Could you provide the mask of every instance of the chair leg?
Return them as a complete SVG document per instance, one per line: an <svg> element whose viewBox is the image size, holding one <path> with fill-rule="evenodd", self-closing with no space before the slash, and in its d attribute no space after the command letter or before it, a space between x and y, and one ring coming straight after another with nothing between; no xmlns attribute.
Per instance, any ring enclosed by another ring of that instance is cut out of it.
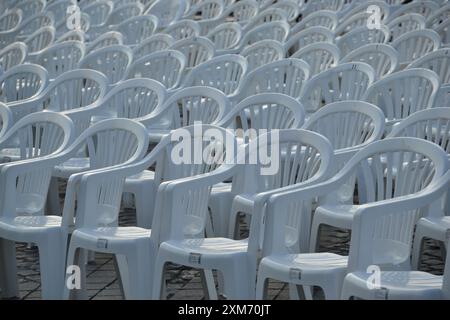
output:
<svg viewBox="0 0 450 320"><path fill-rule="evenodd" d="M319 222L314 219L313 218L313 223L311 228L310 239L310 253L317 252L318 249L320 244L319 242L321 229L321 225L320 222Z"/></svg>
<svg viewBox="0 0 450 320"><path fill-rule="evenodd" d="M4 239L0 239L0 280L1 296L4 298L11 298L19 296L19 292L17 278L17 274L16 251L15 242Z"/></svg>
<svg viewBox="0 0 450 320"><path fill-rule="evenodd" d="M59 185L58 178L54 177L52 177L50 182L48 195L47 198L48 209L49 214L56 215L60 216L62 212L60 203L59 198Z"/></svg>
<svg viewBox="0 0 450 320"><path fill-rule="evenodd" d="M53 300L62 298L62 293L64 285L64 281L65 269L64 271L65 263L63 253L62 242L54 239L49 239L47 243L38 245L40 266L41 277L42 299L49 299Z"/></svg>
<svg viewBox="0 0 450 320"><path fill-rule="evenodd" d="M77 245L71 244L68 251L67 260L66 266L78 266L80 269L80 275L81 289L69 289L67 282L64 284L63 297L64 300L72 299L87 300L86 279L86 269L83 249L78 247Z"/></svg>
<svg viewBox="0 0 450 320"><path fill-rule="evenodd" d="M205 293L205 298L209 300L218 300L218 296L216 288L213 274L212 270L209 270L205 269L200 272L201 279Z"/></svg>
<svg viewBox="0 0 450 320"><path fill-rule="evenodd" d="M165 286L165 277L164 273L166 261L158 259L157 260L155 266L153 278L152 299L155 300L164 300L168 299L164 292L163 286Z"/></svg>
<svg viewBox="0 0 450 320"><path fill-rule="evenodd" d="M227 268L222 269L224 277L225 283L225 293L228 299L233 300L251 300L255 299L255 288L249 283L257 279L250 275L247 270L243 261L233 261L232 264L227 266Z"/></svg>
<svg viewBox="0 0 450 320"><path fill-rule="evenodd" d="M269 279L261 275L262 276L258 276L257 284L256 289L256 300L267 300L268 298L268 285Z"/></svg>
<svg viewBox="0 0 450 320"><path fill-rule="evenodd" d="M147 300L151 298L152 278L151 261L147 254L143 254L141 250L136 250L136 252L127 255L128 273L129 285L130 289L129 292L129 296L126 296L126 299L141 300Z"/></svg>
<svg viewBox="0 0 450 320"><path fill-rule="evenodd" d="M420 266L421 259L421 255L423 250L423 239L424 239L421 232L420 233L420 228L417 228L416 233L414 237L412 252L412 262L411 260L413 270L418 270Z"/></svg>
<svg viewBox="0 0 450 320"><path fill-rule="evenodd" d="M143 228L150 229L152 225L153 216L155 201L155 196L156 192L150 192L152 190L144 189L134 193L134 196L136 212L137 226Z"/></svg>

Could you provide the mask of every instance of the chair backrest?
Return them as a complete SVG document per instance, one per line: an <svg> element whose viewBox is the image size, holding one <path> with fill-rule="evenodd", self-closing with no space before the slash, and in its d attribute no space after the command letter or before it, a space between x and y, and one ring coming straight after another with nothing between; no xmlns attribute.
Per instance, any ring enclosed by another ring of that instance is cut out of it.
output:
<svg viewBox="0 0 450 320"><path fill-rule="evenodd" d="M439 49L441 42L440 36L436 32L432 30L425 29L423 30L418 30L409 32L399 37L392 42L392 46L399 52L399 63L402 65L407 65L413 61L417 59L422 57L428 53ZM416 48L412 51L411 48Z"/></svg>
<svg viewBox="0 0 450 320"><path fill-rule="evenodd" d="M397 70L399 62L398 56L398 52L394 48L389 45L385 44L368 44L352 51L345 56L341 61L341 63L356 62L363 62L368 64L372 66L376 73L377 79L380 79L388 75L393 73Z"/></svg>
<svg viewBox="0 0 450 320"><path fill-rule="evenodd" d="M408 203L404 202L403 211L401 206L397 206L396 210L386 210L383 205L380 205L356 214L353 221L348 267L349 272L362 271L367 271L368 266L376 265L385 270L411 270L410 258L415 226L418 219L432 205L428 199L423 206L416 201L416 205L409 205L414 210L408 209ZM401 169L398 174L389 173L387 179L389 188L394 185L394 177L396 186L393 198L399 198L404 195L408 195L410 200L423 195L443 196L448 187L448 177L441 172L447 169L447 164L440 161L439 156L445 158L445 152L437 146L429 142L412 138L397 138L384 140L383 143L399 144L403 143L405 147L399 149L407 150L413 147L405 148L408 140L414 146L414 152L401 152L409 156L400 157L399 161L412 159L411 161L398 164L395 169ZM417 146L424 146L424 150L417 150ZM374 158L378 164L380 160L378 155ZM416 171L417 166L424 167ZM445 179L443 185L440 179ZM399 188L404 189L396 192ZM399 157L400 152L396 152ZM385 191L381 188L380 192ZM381 185L381 181L377 182Z"/></svg>
<svg viewBox="0 0 450 320"><path fill-rule="evenodd" d="M54 18L52 14L48 12L43 12L41 13L33 13L33 15L24 15L25 18L19 26L15 34L14 35L18 40L23 41L27 37L36 31L43 27L48 26L54 26Z"/></svg>
<svg viewBox="0 0 450 320"><path fill-rule="evenodd" d="M390 36L389 29L385 26L381 25L380 29L368 29L367 26L357 28L347 33L338 39L336 42L343 56L347 55L350 52L363 46L363 45L377 43L388 43Z"/></svg>
<svg viewBox="0 0 450 320"><path fill-rule="evenodd" d="M291 35L294 35L311 27L321 26L326 28L332 31L337 27L338 23L338 19L336 13L332 11L326 10L321 10L310 14L305 17L298 23L291 28Z"/></svg>
<svg viewBox="0 0 450 320"><path fill-rule="evenodd" d="M408 32L416 30L420 30L425 29L425 19L422 15L415 13L409 13L411 14L406 14L398 17L388 23L387 25L391 33L391 41L395 40L400 36Z"/></svg>
<svg viewBox="0 0 450 320"><path fill-rule="evenodd" d="M405 5L404 5L393 13L390 17L390 20L394 19L402 15L404 15L410 13L416 13L420 14L426 18L430 17L430 16L438 10L439 10L439 5L436 3L432 1L414 1L410 3Z"/></svg>
<svg viewBox="0 0 450 320"><path fill-rule="evenodd" d="M434 105L435 98L440 86L439 78L433 71L424 69L408 69L388 76L378 81L368 88L364 98L365 101L375 104L382 109L388 121L392 122L396 122L407 117L411 114L424 109L432 108Z"/></svg>
<svg viewBox="0 0 450 320"><path fill-rule="evenodd" d="M57 0L52 2L51 2L45 7L45 11L47 12L51 12L55 18L55 26L60 24L61 22L66 20L66 16L67 8L74 4L72 0Z"/></svg>
<svg viewBox="0 0 450 320"><path fill-rule="evenodd" d="M24 17L28 17L34 14L39 13L43 11L46 5L46 0L25 0L17 3L16 8L20 9L22 12Z"/></svg>
<svg viewBox="0 0 450 320"><path fill-rule="evenodd" d="M41 94L43 90L47 87L49 79L47 71L43 67L33 64L22 64L12 68L0 76L0 101L7 104L12 104L16 102L20 102L30 98L35 97Z"/></svg>
<svg viewBox="0 0 450 320"><path fill-rule="evenodd" d="M125 118L138 120L150 114L157 108L162 106L166 98L166 90L162 84L156 81L149 79L131 79L118 83L113 89L109 91L107 95L98 102L98 104L102 110L102 113L107 113L119 118Z"/></svg>
<svg viewBox="0 0 450 320"><path fill-rule="evenodd" d="M60 75L68 71L75 69L78 65L79 61L84 57L85 52L85 48L84 44L78 41L68 41L64 42L55 44L41 52L35 59L36 64L38 64L42 66L48 71L50 79L54 79Z"/></svg>
<svg viewBox="0 0 450 320"><path fill-rule="evenodd" d="M295 22L296 20L299 16L300 12L300 8L296 0L281 0L283 1L278 1L274 4L270 6L273 8L277 8L281 9L285 12L288 22L291 23Z"/></svg>
<svg viewBox="0 0 450 320"><path fill-rule="evenodd" d="M19 26L22 21L23 17L22 10L17 8L15 8L8 11L0 16L0 32L6 32L10 31L15 30L17 26Z"/></svg>
<svg viewBox="0 0 450 320"><path fill-rule="evenodd" d="M199 24L193 20L181 20L172 24L163 30L164 34L171 36L176 41L193 37L199 37L201 33L201 29Z"/></svg>
<svg viewBox="0 0 450 320"><path fill-rule="evenodd" d="M142 42L133 49L133 57L134 61L135 61L147 55L160 51L168 49L175 41L172 36L164 34L155 34Z"/></svg>
<svg viewBox="0 0 450 320"><path fill-rule="evenodd" d="M450 18L450 4L447 4L443 6L438 10L431 15L430 15L426 21L426 27L435 30L441 23L449 18Z"/></svg>
<svg viewBox="0 0 450 320"><path fill-rule="evenodd" d="M90 16L90 21L92 26L98 26L104 24L113 10L114 4L112 1L102 0L97 0L99 1L94 1L90 4L82 8L82 11L86 13Z"/></svg>
<svg viewBox="0 0 450 320"><path fill-rule="evenodd" d="M159 28L163 29L167 27L173 23L179 21L182 17L186 7L186 0L159 0L152 4L144 14L150 14L154 15L158 18L160 23Z"/></svg>
<svg viewBox="0 0 450 320"><path fill-rule="evenodd" d="M282 44L274 40L263 40L258 42L243 49L240 53L241 56L245 57L248 63L248 72L252 71L259 67L263 66L272 62L280 60L284 58L284 48Z"/></svg>
<svg viewBox="0 0 450 320"><path fill-rule="evenodd" d="M440 146L445 151L450 155L450 108L441 107L419 111L410 115L395 126L390 134L385 138L406 137L413 137L423 139L434 143Z"/></svg>
<svg viewBox="0 0 450 320"><path fill-rule="evenodd" d="M96 70L101 72L108 77L111 84L116 83L124 79L126 70L130 65L132 61L132 52L129 47L121 45L113 45L107 47L95 50L84 57L78 64L79 68Z"/></svg>
<svg viewBox="0 0 450 320"><path fill-rule="evenodd" d="M435 72L439 76L441 85L450 84L450 48L444 48L430 53L416 60L409 65L408 68L423 68L431 70Z"/></svg>
<svg viewBox="0 0 450 320"><path fill-rule="evenodd" d="M221 120L225 114L230 110L229 102L226 96L219 90L209 87L190 87L178 91L166 100L162 106L154 111L148 122L143 118L141 122L148 127L153 128L159 128L172 130L196 124L196 123L207 124L214 124Z"/></svg>
<svg viewBox="0 0 450 320"><path fill-rule="evenodd" d="M41 28L22 41L27 45L28 51L28 56L29 60L33 55L34 57L52 44L55 39L55 31L54 27L47 26Z"/></svg>
<svg viewBox="0 0 450 320"><path fill-rule="evenodd" d="M211 40L216 50L216 54L219 53L226 52L226 51L237 47L241 40L242 36L242 30L241 26L237 23L223 23L212 30L208 33L207 38Z"/></svg>
<svg viewBox="0 0 450 320"><path fill-rule="evenodd" d="M235 3L223 12L221 16L222 20L231 17L233 22L237 22L243 25L247 23L259 13L259 6L257 2L253 0L243 0Z"/></svg>
<svg viewBox="0 0 450 320"><path fill-rule="evenodd" d="M332 67L337 66L340 60L340 51L338 47L333 44L325 42L319 42L308 45L301 49L291 56L293 58L300 59L308 63L310 67L311 77Z"/></svg>
<svg viewBox="0 0 450 320"><path fill-rule="evenodd" d="M320 26L311 27L292 35L286 42L284 45L285 47L285 53L289 56L305 46L311 44L319 42L324 42L333 43L335 38L334 33L328 29Z"/></svg>
<svg viewBox="0 0 450 320"><path fill-rule="evenodd" d="M281 9L271 7L262 11L248 22L243 29L244 33L245 33L261 25L265 24L269 22L282 21L287 21L286 13Z"/></svg>
<svg viewBox="0 0 450 320"><path fill-rule="evenodd" d="M239 94L240 99L259 93L280 93L285 94L296 99L300 98L304 84L310 77L310 68L308 64L300 59L290 58L273 62L264 66L258 68L251 72L243 79Z"/></svg>
<svg viewBox="0 0 450 320"><path fill-rule="evenodd" d="M230 97L237 93L242 80L247 71L247 63L246 59L239 55L227 54L212 59L199 65L191 70L183 84L184 87L195 86L209 86L218 89Z"/></svg>
<svg viewBox="0 0 450 320"><path fill-rule="evenodd" d="M261 130L266 130L293 129L299 128L304 124L305 114L303 106L293 98L283 94L275 93L264 93L251 96L245 99L235 106L220 122L220 126L236 129L243 129L245 143L253 139L259 134Z"/></svg>
<svg viewBox="0 0 450 320"><path fill-rule="evenodd" d="M352 100L361 100L367 89L375 81L375 72L370 65L360 62L344 63L320 73L308 80L304 85L300 100L305 106L307 112L312 113L318 110L323 106L333 102Z"/></svg>
<svg viewBox="0 0 450 320"><path fill-rule="evenodd" d="M31 159L38 164L39 158L60 153L73 141L73 125L70 119L60 114L49 112L40 112L31 114L20 120L0 139L0 149L13 146L19 149L20 160ZM42 169L38 165L35 170L30 170L18 173L14 178L14 182L4 189L3 200L0 200L2 207L5 208L5 202L9 202L10 206L10 210L2 210L1 215L6 215L13 217L19 214L34 214L43 212L46 201L48 189L53 168ZM12 197L6 195L14 190Z"/></svg>
<svg viewBox="0 0 450 320"><path fill-rule="evenodd" d="M109 31L96 38L95 40L90 42L88 46L86 48L86 54L88 54L98 49L114 45L122 45L123 43L123 36L120 32L114 31Z"/></svg>
<svg viewBox="0 0 450 320"><path fill-rule="evenodd" d="M127 45L137 45L149 37L157 30L158 26L158 18L154 16L150 15L145 15L143 16L132 17L124 21L117 26L116 30L123 34L125 43Z"/></svg>
<svg viewBox="0 0 450 320"><path fill-rule="evenodd" d="M311 131L319 133L328 139L333 147L335 152L335 171L340 170L355 152L364 146L380 139L384 133L385 125L385 118L384 114L377 106L361 101L341 101L330 104L320 109L311 116L302 128Z"/></svg>
<svg viewBox="0 0 450 320"><path fill-rule="evenodd" d="M44 91L40 99L40 107L43 109L60 112L89 106L105 96L108 90L108 80L105 75L95 70L83 69L78 69L76 70L68 71L57 77ZM35 107L39 107L37 102Z"/></svg>
<svg viewBox="0 0 450 320"><path fill-rule="evenodd" d="M169 90L175 89L179 84L186 65L186 58L181 52L174 50L165 50L163 51L159 51L143 57L133 62L128 69L126 76L127 79L134 78L148 78L156 80L161 83Z"/></svg>
<svg viewBox="0 0 450 320"><path fill-rule="evenodd" d="M168 49L180 51L185 55L186 59L186 71L188 71L202 63L208 61L214 57L215 53L215 49L214 45L208 38L202 37L194 37L186 39L180 40L172 44Z"/></svg>
<svg viewBox="0 0 450 320"><path fill-rule="evenodd" d="M105 25L109 26L113 25L117 26L118 25L124 21L133 17L136 17L141 15L143 11L143 7L142 4L138 3L129 3L123 5L119 7L114 7L113 11L109 14L108 18L106 21Z"/></svg>
<svg viewBox="0 0 450 320"><path fill-rule="evenodd" d="M251 45L263 40L274 40L279 42L284 43L288 37L290 29L290 27L288 23L284 21L274 21L272 22L268 22L258 26L247 32L243 37L241 43L241 47Z"/></svg>
<svg viewBox="0 0 450 320"><path fill-rule="evenodd" d="M371 14L368 12L364 11L356 14L346 20L342 21L341 19L341 22L336 28L334 31L337 37L338 36L342 36L346 34L351 31L361 27L367 27Z"/></svg>
<svg viewBox="0 0 450 320"><path fill-rule="evenodd" d="M441 37L442 45L448 47L450 43L450 17L443 22L436 28L436 31L439 35Z"/></svg>
<svg viewBox="0 0 450 320"><path fill-rule="evenodd" d="M3 71L6 71L15 66L22 64L26 60L28 50L26 45L21 42L16 42L7 46L0 51L0 66Z"/></svg>
<svg viewBox="0 0 450 320"><path fill-rule="evenodd" d="M11 126L12 124L12 116L11 112L8 107L4 104L0 102L0 140L3 136Z"/></svg>

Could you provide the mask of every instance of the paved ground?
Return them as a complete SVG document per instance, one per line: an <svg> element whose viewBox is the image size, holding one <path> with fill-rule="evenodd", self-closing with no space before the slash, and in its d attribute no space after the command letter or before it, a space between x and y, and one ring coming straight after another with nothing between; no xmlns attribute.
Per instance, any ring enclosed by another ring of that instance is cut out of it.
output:
<svg viewBox="0 0 450 320"><path fill-rule="evenodd" d="M89 298L94 300L115 299L122 299L120 288L114 268L113 260L110 255L98 254L97 253L95 263L88 266L88 280L87 282ZM20 299L28 299L33 300L40 299L40 281L38 257L38 253L36 248L29 248L24 244L19 244L17 253L19 273ZM173 266L167 271L168 287L168 299L199 300L204 298L200 277L197 271L179 267ZM321 249L343 254L347 253L348 247L349 235L347 232L330 229L323 230L321 242ZM429 271L436 274L442 274L443 270L443 261L440 247L432 241L428 241L426 248L425 257L421 269ZM277 282L271 282L269 286L269 295L271 299L288 299L288 290L285 284ZM122 214L121 223L126 224L133 223L134 219L132 211L127 211Z"/></svg>

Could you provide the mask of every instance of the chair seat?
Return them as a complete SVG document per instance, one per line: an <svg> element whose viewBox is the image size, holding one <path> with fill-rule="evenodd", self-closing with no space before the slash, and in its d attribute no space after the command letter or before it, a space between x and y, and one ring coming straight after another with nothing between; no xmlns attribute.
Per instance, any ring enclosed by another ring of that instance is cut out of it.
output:
<svg viewBox="0 0 450 320"><path fill-rule="evenodd" d="M54 229L61 230L62 218L58 216L47 216L42 215L38 216L19 216L11 218L9 217L4 217L0 218L0 237L21 242L37 242L36 235L41 234L45 236L49 229Z"/></svg>
<svg viewBox="0 0 450 320"><path fill-rule="evenodd" d="M184 255L187 251L188 252L214 257L215 255L219 258L229 255L240 253L246 253L247 251L248 244L247 240L234 240L226 238L204 238L200 239L188 239L181 241L177 241L173 240L165 242L160 246L168 249L172 252L178 252Z"/></svg>
<svg viewBox="0 0 450 320"><path fill-rule="evenodd" d="M155 175L155 171L145 170L140 173L126 178L126 183L135 183L144 180L154 180Z"/></svg>
<svg viewBox="0 0 450 320"><path fill-rule="evenodd" d="M370 290L366 284L372 283L373 274L361 272L350 273L346 278L346 283L353 294L360 298L367 299L407 299L411 300L420 299L442 299L442 290L443 278L429 273L417 271L383 271L380 275L379 287L382 291L374 289Z"/></svg>
<svg viewBox="0 0 450 320"><path fill-rule="evenodd" d="M15 161L20 159L20 150L17 148L4 148L0 153L0 163L8 162L11 161Z"/></svg>
<svg viewBox="0 0 450 320"><path fill-rule="evenodd" d="M53 172L53 175L57 177L64 178L69 178L71 174L87 171L90 167L90 159L88 158L72 158L60 165L56 166Z"/></svg>

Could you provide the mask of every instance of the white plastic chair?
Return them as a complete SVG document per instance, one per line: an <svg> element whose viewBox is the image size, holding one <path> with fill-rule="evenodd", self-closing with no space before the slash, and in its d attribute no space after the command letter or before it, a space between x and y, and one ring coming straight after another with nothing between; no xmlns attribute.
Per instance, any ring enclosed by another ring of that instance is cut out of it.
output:
<svg viewBox="0 0 450 320"><path fill-rule="evenodd" d="M363 99L378 106L384 113L386 117L386 121L387 129L396 123L414 113L421 110L434 107L435 98L440 86L439 77L433 71L424 69L408 69L388 76L376 82L368 88Z"/></svg>
<svg viewBox="0 0 450 320"><path fill-rule="evenodd" d="M155 34L142 42L133 49L133 57L134 61L135 61L143 57L156 52L165 50L169 48L175 41L170 35L162 34Z"/></svg>
<svg viewBox="0 0 450 320"><path fill-rule="evenodd" d="M422 15L415 13L406 14L401 16L389 22L387 25L391 33L391 42L396 39L400 36L408 32L412 31L425 29L425 19Z"/></svg>
<svg viewBox="0 0 450 320"><path fill-rule="evenodd" d="M338 19L336 13L332 11L326 10L321 10L310 14L305 17L298 23L294 25L291 29L291 34L294 35L311 27L321 26L326 28L330 30L334 30L338 24Z"/></svg>
<svg viewBox="0 0 450 320"><path fill-rule="evenodd" d="M18 103L25 102L32 98L38 97L47 86L49 81L48 73L43 67L33 64L22 64L12 68L0 76L0 101L4 103L9 107Z"/></svg>
<svg viewBox="0 0 450 320"><path fill-rule="evenodd" d="M422 57L428 53L439 49L441 42L440 36L435 31L426 29L424 30L418 30L409 32L399 37L392 42L392 46L399 52L399 62L401 67L405 67L412 62L417 59Z"/></svg>
<svg viewBox="0 0 450 320"><path fill-rule="evenodd" d="M388 43L390 36L389 29L385 26L383 26L379 29L369 29L365 26L354 29L336 40L336 43L340 50L343 57L352 51L361 47L367 44L380 43Z"/></svg>
<svg viewBox="0 0 450 320"><path fill-rule="evenodd" d="M243 49L240 53L241 56L245 57L248 63L248 72L252 71L259 67L263 66L272 62L280 60L284 58L284 48L282 44L276 41L272 40L263 40L254 44Z"/></svg>
<svg viewBox="0 0 450 320"><path fill-rule="evenodd" d="M70 0L57 0L51 2L45 7L45 11L48 12L52 13L55 19L55 26L60 24L63 21L65 21L67 9L70 6L74 3Z"/></svg>
<svg viewBox="0 0 450 320"><path fill-rule="evenodd" d="M238 91L244 76L247 72L247 62L245 58L239 55L227 54L212 59L199 65L191 70L183 83L183 87L200 86L207 86L215 88L221 91L231 100L238 94Z"/></svg>
<svg viewBox="0 0 450 320"><path fill-rule="evenodd" d="M362 148L382 138L385 128L385 118L384 114L377 106L361 101L342 101L329 104L323 107L313 114L304 125L302 129L315 132L327 138L330 142L333 148L335 156L335 161L333 170L336 172L343 168L353 155Z"/></svg>
<svg viewBox="0 0 450 320"><path fill-rule="evenodd" d="M318 110L323 106L333 102L352 100L361 100L366 92L367 88L375 81L375 72L372 67L367 64L359 62L353 63L345 63L318 74L310 79L304 84L302 93L300 100L308 113L313 113Z"/></svg>
<svg viewBox="0 0 450 320"><path fill-rule="evenodd" d="M375 70L377 79L380 79L395 72L398 67L398 52L394 48L389 45L385 44L368 44L352 51L342 58L341 63L356 62L363 62L368 64L372 66Z"/></svg>
<svg viewBox="0 0 450 320"><path fill-rule="evenodd" d="M96 168L107 167L138 160L145 154L148 142L145 130L141 125L126 119L118 119L105 121L90 128L69 147L63 151L43 159L25 162L14 163L5 165L2 176L3 184L11 184L9 178L13 177L14 181L18 178L27 184L27 188L20 186L8 188L9 196L13 199L23 197L25 201L29 202L34 199L44 202L47 192L50 174L55 165L65 160L75 153L84 145L88 145L91 157L95 162ZM9 250L3 251L3 261L8 261L9 265L7 274L10 279L7 288L9 292L13 293L15 277L15 253L12 249L13 241L30 242L36 243L40 252L40 264L42 280L42 295L44 299L61 299L64 290L65 262L65 254L67 247L69 228L74 225L75 198L75 190L77 190L80 176L73 178L69 183L68 195L66 197L64 216L48 216L30 217L20 210L20 204L13 201L4 202L3 206L0 228L0 235L3 239L3 246ZM84 202L82 197L77 197L79 204ZM100 211L96 211L101 218L105 218ZM81 214L80 221L84 218Z"/></svg>
<svg viewBox="0 0 450 320"><path fill-rule="evenodd" d="M1 201L0 224L1 259L3 265L0 283L3 298L10 298L19 296L17 277L15 241L32 242L38 247L39 251L41 282L42 299L55 299L61 296L62 277L64 270L63 259L55 258L55 254L62 254L61 239L55 237L48 242L46 238L33 236L41 230L37 226L44 221L49 223L50 229L54 220L42 215L48 190L49 170L45 170L40 166L42 159L49 155L62 152L73 139L73 127L70 119L58 114L48 112L29 115L15 124L10 130L0 141L1 149L13 139L21 151L22 159L28 159L28 161L23 161L1 164L2 171L0 178L4 196ZM22 219L35 222L27 226Z"/></svg>
<svg viewBox="0 0 450 320"><path fill-rule="evenodd" d="M55 44L41 52L35 59L36 64L38 64L42 66L48 71L50 79L54 79L60 75L68 71L75 69L78 65L79 61L84 57L85 52L85 48L84 44L78 41L68 41L64 42Z"/></svg>
<svg viewBox="0 0 450 320"><path fill-rule="evenodd" d="M226 97L217 89L206 87L190 87L179 91L167 100L164 105L155 110L150 116L145 119L139 120L149 129L150 142L158 142L163 141L165 135L168 135L173 130L191 125L200 122L204 125L217 123L229 109L229 103ZM152 221L154 213L155 197L158 184L158 173L146 169L135 176L128 177L125 184L124 191L134 194L138 226L148 228L152 227ZM163 168L156 168L157 171Z"/></svg>
<svg viewBox="0 0 450 320"><path fill-rule="evenodd" d="M73 109L86 107L100 99L106 94L108 87L108 80L102 73L92 70L72 70L64 73L59 76L44 89L38 96L18 102L10 106L15 121L30 113L46 110L60 112ZM76 134L80 133L86 128L79 128L77 123L75 123Z"/></svg>
<svg viewBox="0 0 450 320"><path fill-rule="evenodd" d="M305 46L315 43L319 42L323 42L334 43L335 36L334 36L333 32L324 27L318 26L316 27L311 27L307 29L297 33L293 35L288 39L284 45L285 49L285 53L289 56Z"/></svg>
<svg viewBox="0 0 450 320"><path fill-rule="evenodd" d="M333 44L324 42L318 42L306 46L302 48L290 57L293 58L300 59L308 63L310 67L311 77L330 68L337 66L340 61L340 51L338 47Z"/></svg>
<svg viewBox="0 0 450 320"><path fill-rule="evenodd" d="M120 45L114 45L99 49L98 49L85 56L79 63L79 68L84 69L93 69L101 72L107 76L111 84L114 84L124 79L127 68L129 67L132 61L132 50L126 46Z"/></svg>
<svg viewBox="0 0 450 320"><path fill-rule="evenodd" d="M84 7L82 7L82 11L88 14L90 18L91 27L91 31L96 28L99 28L105 24L109 16L113 10L114 5L113 1L99 0L98 1L94 1L88 5ZM92 34L93 38L96 37ZM89 39L92 40L94 39Z"/></svg>
<svg viewBox="0 0 450 320"><path fill-rule="evenodd" d="M114 31L109 31L96 38L94 41L89 42L89 43L86 48L86 54L88 54L98 49L99 49L113 45L123 45L123 36L120 32Z"/></svg>
<svg viewBox="0 0 450 320"><path fill-rule="evenodd" d="M410 138L401 138L375 142L358 152L336 176L323 183L276 195L271 198L267 209L266 238L268 243L264 247L258 275L257 298L263 298L267 279L273 279L304 286L317 286L322 288L326 299L339 299L341 295L341 288L348 269L354 268L353 260L357 257L367 254L374 258L369 260L385 270L393 268L406 270L410 269L410 245L412 240L414 225L417 219L417 209L421 208L421 204L411 200L432 188L437 180L445 174L448 164L445 153L438 147L428 142ZM282 233L282 225L291 214L299 214L305 201L309 202L319 196L319 206L314 213L311 235L310 248L315 250L318 228L325 223L352 230L352 235L349 258L344 256L330 253L302 253L288 251ZM369 193L366 201L353 206L353 191L357 181L359 190L364 189ZM368 250L362 251L356 250L363 235L379 246L376 251ZM365 228L361 228L360 221L363 216L371 219ZM355 178L355 172L364 172L364 179ZM348 188L345 197L341 190L344 185ZM396 201L405 205L392 207ZM412 209L404 212L405 206ZM383 163L382 159L390 159Z"/></svg>
<svg viewBox="0 0 450 320"><path fill-rule="evenodd" d="M439 107L420 111L413 114L398 124L386 138L405 137L414 137L426 140L434 143L440 146L448 154L450 153L449 144L449 137L450 109ZM412 256L412 265L414 269L418 268L423 248L423 242L425 238L435 239L444 243L447 241L447 231L450 227L450 222L449 218L446 214L445 210L435 210L421 218L417 223ZM448 195L447 200L445 208L448 206Z"/></svg>
<svg viewBox="0 0 450 320"><path fill-rule="evenodd" d="M410 64L407 68L423 68L428 69L434 71L438 75L440 79L440 83L443 85L450 84L450 48L444 48L430 53L416 60Z"/></svg>
<svg viewBox="0 0 450 320"><path fill-rule="evenodd" d="M181 52L174 50L163 50L142 57L131 64L126 73L126 79L137 78L149 78L158 81L164 85L168 91L172 91L179 86L186 64L186 58Z"/></svg>
<svg viewBox="0 0 450 320"><path fill-rule="evenodd" d="M239 44L242 38L242 30L241 26L237 23L223 23L209 32L206 37L211 40L215 47L216 55L220 55L234 53L237 51L236 48Z"/></svg>
<svg viewBox="0 0 450 320"><path fill-rule="evenodd" d="M208 38L202 37L193 37L177 41L170 46L169 49L179 51L185 55L186 59L186 64L184 72L187 72L191 70L202 63L210 60L214 57L215 53L215 48L214 44Z"/></svg>
<svg viewBox="0 0 450 320"><path fill-rule="evenodd" d="M24 43L20 42L16 42L7 46L0 51L0 67L2 71L6 71L13 67L18 65L23 64L27 56L27 51L28 53L27 47Z"/></svg>
<svg viewBox="0 0 450 320"><path fill-rule="evenodd" d="M146 15L151 14L159 18L159 28L163 29L176 22L181 20L186 7L186 0L158 0L148 8L145 12Z"/></svg>
<svg viewBox="0 0 450 320"><path fill-rule="evenodd" d="M274 40L284 44L289 35L290 27L288 23L284 21L275 21L271 22L265 23L250 30L244 35L241 44L241 48L251 45L263 40Z"/></svg>
<svg viewBox="0 0 450 320"><path fill-rule="evenodd" d="M55 29L52 27L43 27L38 30L22 41L27 45L28 51L27 61L31 62L35 61L36 57L41 53L47 48L52 45L55 39Z"/></svg>
<svg viewBox="0 0 450 320"><path fill-rule="evenodd" d="M239 89L239 94L237 97L238 102L243 99L259 93L281 93L289 96L295 99L299 99L305 82L310 78L310 68L308 64L300 59L290 58L273 62L258 68L249 73L242 81L242 85Z"/></svg>
<svg viewBox="0 0 450 320"><path fill-rule="evenodd" d="M3 13L0 17L0 32L9 32L15 30L17 26L19 26L23 19L23 15L21 10L17 8L15 8Z"/></svg>
<svg viewBox="0 0 450 320"><path fill-rule="evenodd" d="M1 139L12 125L12 114L8 107L4 104L0 102L0 139Z"/></svg>
<svg viewBox="0 0 450 320"><path fill-rule="evenodd" d="M426 18L427 19L428 18L437 11L439 10L439 5L432 1L425 1L421 0L419 1L414 1L405 5L404 5L397 10L393 12L394 13L390 16L390 20L392 20L402 15L404 15L410 13L416 13L420 14Z"/></svg>
<svg viewBox="0 0 450 320"><path fill-rule="evenodd" d="M116 29L118 31L123 35L124 43L130 46L135 46L139 44L144 40L151 36L155 32L158 27L158 18L149 14L144 16L139 16L130 18L124 21L117 26Z"/></svg>
<svg viewBox="0 0 450 320"><path fill-rule="evenodd" d="M200 37L201 31L199 24L195 21L191 20L181 20L174 23L169 26L163 30L164 34L171 36L176 41L193 37Z"/></svg>

